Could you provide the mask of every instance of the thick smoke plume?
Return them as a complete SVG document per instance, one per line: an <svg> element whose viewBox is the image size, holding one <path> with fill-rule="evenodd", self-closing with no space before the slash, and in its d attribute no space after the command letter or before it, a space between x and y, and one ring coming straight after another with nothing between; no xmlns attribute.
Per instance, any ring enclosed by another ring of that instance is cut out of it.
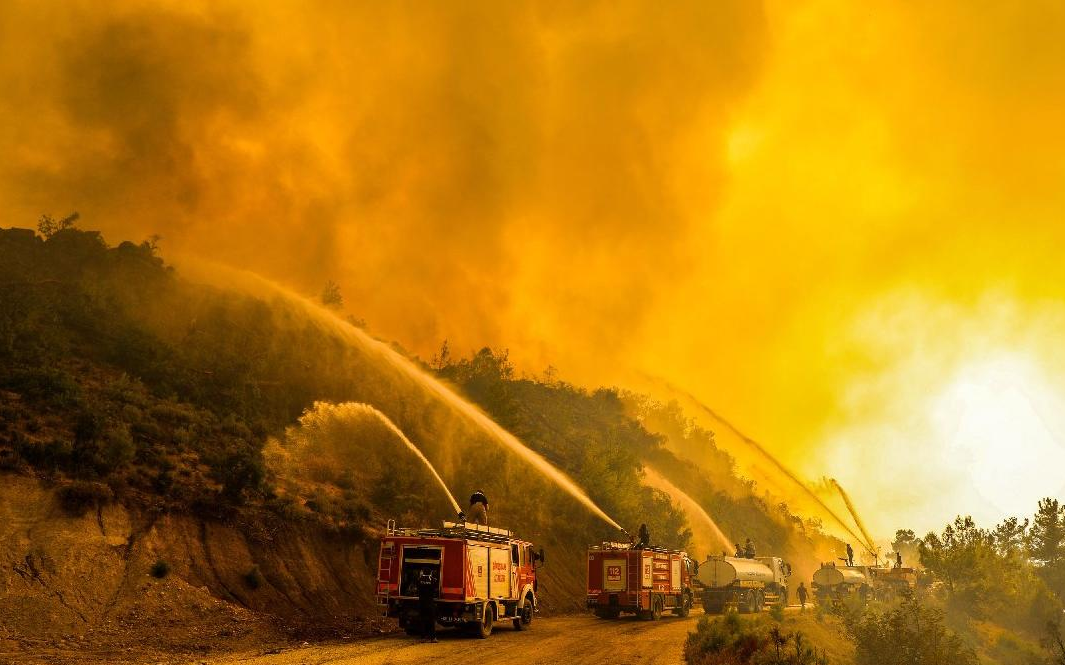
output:
<svg viewBox="0 0 1065 665"><path fill-rule="evenodd" d="M1048 404L1064 393L1065 358L1058 352L1065 280L1062 172L1065 10L1057 3L750 2L738 0L598 3L526 2L397 3L168 0L8 0L0 12L0 226L32 226L40 215L74 212L113 242L161 234L164 252L179 250L256 271L303 293L318 293L328 279L340 285L348 309L376 333L428 358L445 337L462 354L486 344L509 347L521 370L539 371L550 362L578 384L626 383L631 370L651 370L687 387L762 440L781 442L780 461L810 477L832 475L849 487L858 504L891 507L865 517L873 532L936 527L963 501L981 522L1053 491L1051 465L1029 465L1043 474L1019 494L973 481L995 469L958 463L986 452L957 446L929 422L938 397L977 363L1006 354L1045 370ZM895 454L901 440L922 454Z"/></svg>

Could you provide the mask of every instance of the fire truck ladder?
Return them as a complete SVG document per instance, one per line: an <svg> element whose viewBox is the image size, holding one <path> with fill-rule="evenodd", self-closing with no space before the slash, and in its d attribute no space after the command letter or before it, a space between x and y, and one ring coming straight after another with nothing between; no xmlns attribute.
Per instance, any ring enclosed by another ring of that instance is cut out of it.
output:
<svg viewBox="0 0 1065 665"><path fill-rule="evenodd" d="M390 576L392 561L395 556L395 551L393 547L388 548L382 548L379 558L378 581L378 587L384 580L384 589L383 593L379 593L378 604L383 606L387 610L391 593L391 587ZM391 519L387 521L386 532L389 535L393 535L396 530L396 525L395 520Z"/></svg>
<svg viewBox="0 0 1065 665"><path fill-rule="evenodd" d="M627 588L630 593L635 592L637 595L637 605L640 605L640 594L642 590L640 582L641 579L643 560L642 554L635 556L635 565L629 565L627 574L628 580Z"/></svg>

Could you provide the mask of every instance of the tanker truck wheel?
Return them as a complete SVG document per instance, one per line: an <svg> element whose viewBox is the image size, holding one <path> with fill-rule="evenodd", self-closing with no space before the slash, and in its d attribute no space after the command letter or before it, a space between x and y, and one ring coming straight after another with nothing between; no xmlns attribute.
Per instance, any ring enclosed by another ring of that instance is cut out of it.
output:
<svg viewBox="0 0 1065 665"><path fill-rule="evenodd" d="M532 600L527 596L526 596L519 610L519 616L513 620L513 625L516 630L525 630L529 628L533 619L533 607Z"/></svg>
<svg viewBox="0 0 1065 665"><path fill-rule="evenodd" d="M747 614L752 612L754 603L753 592L748 591L739 596L737 603L737 609L739 614Z"/></svg>

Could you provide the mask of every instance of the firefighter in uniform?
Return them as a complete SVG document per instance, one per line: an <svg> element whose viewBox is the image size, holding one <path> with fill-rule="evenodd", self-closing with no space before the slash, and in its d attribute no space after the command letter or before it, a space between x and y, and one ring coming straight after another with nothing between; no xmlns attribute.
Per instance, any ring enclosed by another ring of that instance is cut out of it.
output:
<svg viewBox="0 0 1065 665"><path fill-rule="evenodd" d="M847 566L853 566L854 553L851 545L848 542L846 546L847 562Z"/></svg>
<svg viewBox="0 0 1065 665"><path fill-rule="evenodd" d="M649 546L650 542L650 537L648 528L646 524L642 523L639 528L638 533L638 547L644 548Z"/></svg>
<svg viewBox="0 0 1065 665"><path fill-rule="evenodd" d="M744 557L750 559L755 558L756 553L755 548L750 538L747 538L744 549Z"/></svg>
<svg viewBox="0 0 1065 665"><path fill-rule="evenodd" d="M481 490L478 490L471 495L469 508L466 514L467 521L481 525L488 525L488 501L485 495Z"/></svg>
<svg viewBox="0 0 1065 665"><path fill-rule="evenodd" d="M902 568L902 557L901 552L897 552L896 557L895 568Z"/></svg>
<svg viewBox="0 0 1065 665"><path fill-rule="evenodd" d="M436 602L437 590L437 581L433 574L431 569L426 568L421 571L418 581L419 617L421 624L423 641L437 642L436 632L437 612Z"/></svg>
<svg viewBox="0 0 1065 665"><path fill-rule="evenodd" d="M744 553L743 548L737 542L735 545L735 558L744 558Z"/></svg>
<svg viewBox="0 0 1065 665"><path fill-rule="evenodd" d="M808 596L808 589L804 586L804 582L800 582L800 584L797 590L797 596L799 600L801 606L801 610L804 611Z"/></svg>

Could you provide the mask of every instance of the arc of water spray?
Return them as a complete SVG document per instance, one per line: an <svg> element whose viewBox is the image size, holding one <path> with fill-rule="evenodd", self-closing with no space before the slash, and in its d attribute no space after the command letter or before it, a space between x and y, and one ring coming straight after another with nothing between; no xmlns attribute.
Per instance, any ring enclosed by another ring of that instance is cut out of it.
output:
<svg viewBox="0 0 1065 665"><path fill-rule="evenodd" d="M352 407L376 418L401 440L425 465L442 489L450 502L455 513L461 512L460 506L435 468L422 452L404 433L397 425L382 412L371 405L359 403L352 403Z"/></svg>
<svg viewBox="0 0 1065 665"><path fill-rule="evenodd" d="M680 502L688 514L689 518L696 517L700 518L714 538L724 547L725 551L731 551L733 544L726 536L709 514L697 501L671 483L662 475L645 462L643 466L645 475L652 485L656 486ZM711 555L713 550L708 545L705 554Z"/></svg>
<svg viewBox="0 0 1065 665"><path fill-rule="evenodd" d="M526 446L512 434L499 425L482 411L460 397L441 382L417 368L407 359L389 347L354 326L335 318L331 313L326 312L338 325L347 327L347 331L366 346L376 352L393 366L411 378L487 432L498 442L511 450L584 505L594 514L619 530L624 530L579 488L575 482L537 453Z"/></svg>
<svg viewBox="0 0 1065 665"><path fill-rule="evenodd" d="M859 530L865 538L865 543L870 553L875 555L875 542L868 532L858 514L848 494L835 478L829 478L828 481L835 487L845 504Z"/></svg>
<svg viewBox="0 0 1065 665"><path fill-rule="evenodd" d="M796 475L758 442L745 434L730 422L687 391L679 388L660 378L650 377L665 386L668 390L684 396L715 420L732 432L745 443L756 450L779 471L788 478L807 495L846 532L857 541L868 546L858 534Z"/></svg>
<svg viewBox="0 0 1065 665"><path fill-rule="evenodd" d="M374 338L359 328L343 320L333 313L302 296L272 281L248 271L225 268L230 272L240 275L261 287L283 296L300 305L315 319L328 325L340 334L386 362L395 369L447 404L490 435L494 440L510 450L526 461L605 522L620 530L625 530L579 488L574 481L540 455L523 444L519 439L499 425L481 410L465 400L439 380L420 369L413 362L382 342ZM193 259L194 263L204 264L203 260Z"/></svg>

